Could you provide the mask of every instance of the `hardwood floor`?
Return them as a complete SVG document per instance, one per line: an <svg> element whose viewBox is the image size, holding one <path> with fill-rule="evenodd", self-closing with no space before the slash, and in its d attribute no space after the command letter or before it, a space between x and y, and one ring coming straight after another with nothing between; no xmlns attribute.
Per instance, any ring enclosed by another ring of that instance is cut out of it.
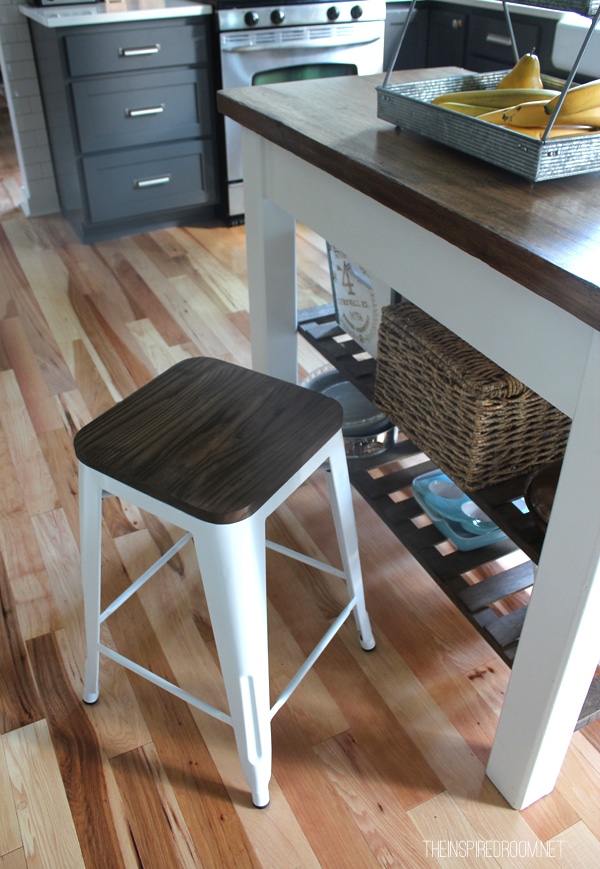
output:
<svg viewBox="0 0 600 869"><path fill-rule="evenodd" d="M509 673L505 666L366 505L355 498L367 600L378 644L371 654L360 650L352 624L342 630L273 722L274 756L270 806L262 812L252 808L230 729L104 659L100 701L92 707L81 703L83 636L78 557L77 477L71 437L81 425L179 359L203 353L250 365L243 228L172 229L84 247L60 216L28 220L5 199L0 222L0 590L3 617L0 628L0 868L5 869L228 867L359 869L399 866L597 867L600 863L600 733L597 723L575 734L555 792L523 812L512 811L484 774ZM193 551L187 545L139 595L107 622L106 641L190 689L199 683L208 702L224 704L213 640ZM268 559L270 642L273 694L282 687L334 614L340 600L339 581L270 552ZM138 574L179 532L123 503L105 503L104 569L114 587ZM276 540L335 560L322 479L318 475L273 516L268 532ZM329 299L329 276L322 240L300 227L299 277L302 307ZM301 374L322 363L315 352L301 344ZM14 189L15 180L3 158L1 190Z"/></svg>

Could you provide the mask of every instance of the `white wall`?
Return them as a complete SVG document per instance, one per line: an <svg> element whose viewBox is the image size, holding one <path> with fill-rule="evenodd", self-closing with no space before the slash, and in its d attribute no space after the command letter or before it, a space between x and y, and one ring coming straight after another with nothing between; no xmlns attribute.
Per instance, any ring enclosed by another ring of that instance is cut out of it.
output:
<svg viewBox="0 0 600 869"><path fill-rule="evenodd" d="M23 179L23 200L21 207L28 216L38 216L59 211L59 206L53 170L27 20L18 10L19 0L0 0L0 63L20 167Z"/></svg>

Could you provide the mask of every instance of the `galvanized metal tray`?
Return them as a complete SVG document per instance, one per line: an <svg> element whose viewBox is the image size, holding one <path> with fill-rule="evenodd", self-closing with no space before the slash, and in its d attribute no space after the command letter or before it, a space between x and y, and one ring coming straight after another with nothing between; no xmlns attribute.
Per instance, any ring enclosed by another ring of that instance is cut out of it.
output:
<svg viewBox="0 0 600 869"><path fill-rule="evenodd" d="M377 86L378 117L403 129L409 130L500 167L535 182L600 171L600 132L571 138L540 140L431 103L433 98L444 93L480 89L493 89L508 70L477 74L470 73L427 81ZM548 76L541 76L545 87L562 91L565 81Z"/></svg>

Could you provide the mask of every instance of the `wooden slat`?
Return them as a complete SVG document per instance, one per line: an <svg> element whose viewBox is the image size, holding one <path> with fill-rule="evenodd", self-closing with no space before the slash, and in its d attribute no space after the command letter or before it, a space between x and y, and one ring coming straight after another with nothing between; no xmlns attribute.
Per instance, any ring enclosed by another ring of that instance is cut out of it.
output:
<svg viewBox="0 0 600 869"><path fill-rule="evenodd" d="M533 568L529 561L470 586L460 593L460 598L462 602L471 612L475 612L511 594L531 587L534 581Z"/></svg>

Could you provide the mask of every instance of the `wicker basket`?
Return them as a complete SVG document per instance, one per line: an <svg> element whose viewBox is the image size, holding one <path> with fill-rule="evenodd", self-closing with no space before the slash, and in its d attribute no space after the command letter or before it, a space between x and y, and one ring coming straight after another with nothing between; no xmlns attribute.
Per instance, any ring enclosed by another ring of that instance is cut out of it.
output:
<svg viewBox="0 0 600 869"><path fill-rule="evenodd" d="M505 371L411 303L405 302L383 309L379 337L374 404L463 490L474 491L526 472L563 456L570 428L570 419Z"/></svg>

